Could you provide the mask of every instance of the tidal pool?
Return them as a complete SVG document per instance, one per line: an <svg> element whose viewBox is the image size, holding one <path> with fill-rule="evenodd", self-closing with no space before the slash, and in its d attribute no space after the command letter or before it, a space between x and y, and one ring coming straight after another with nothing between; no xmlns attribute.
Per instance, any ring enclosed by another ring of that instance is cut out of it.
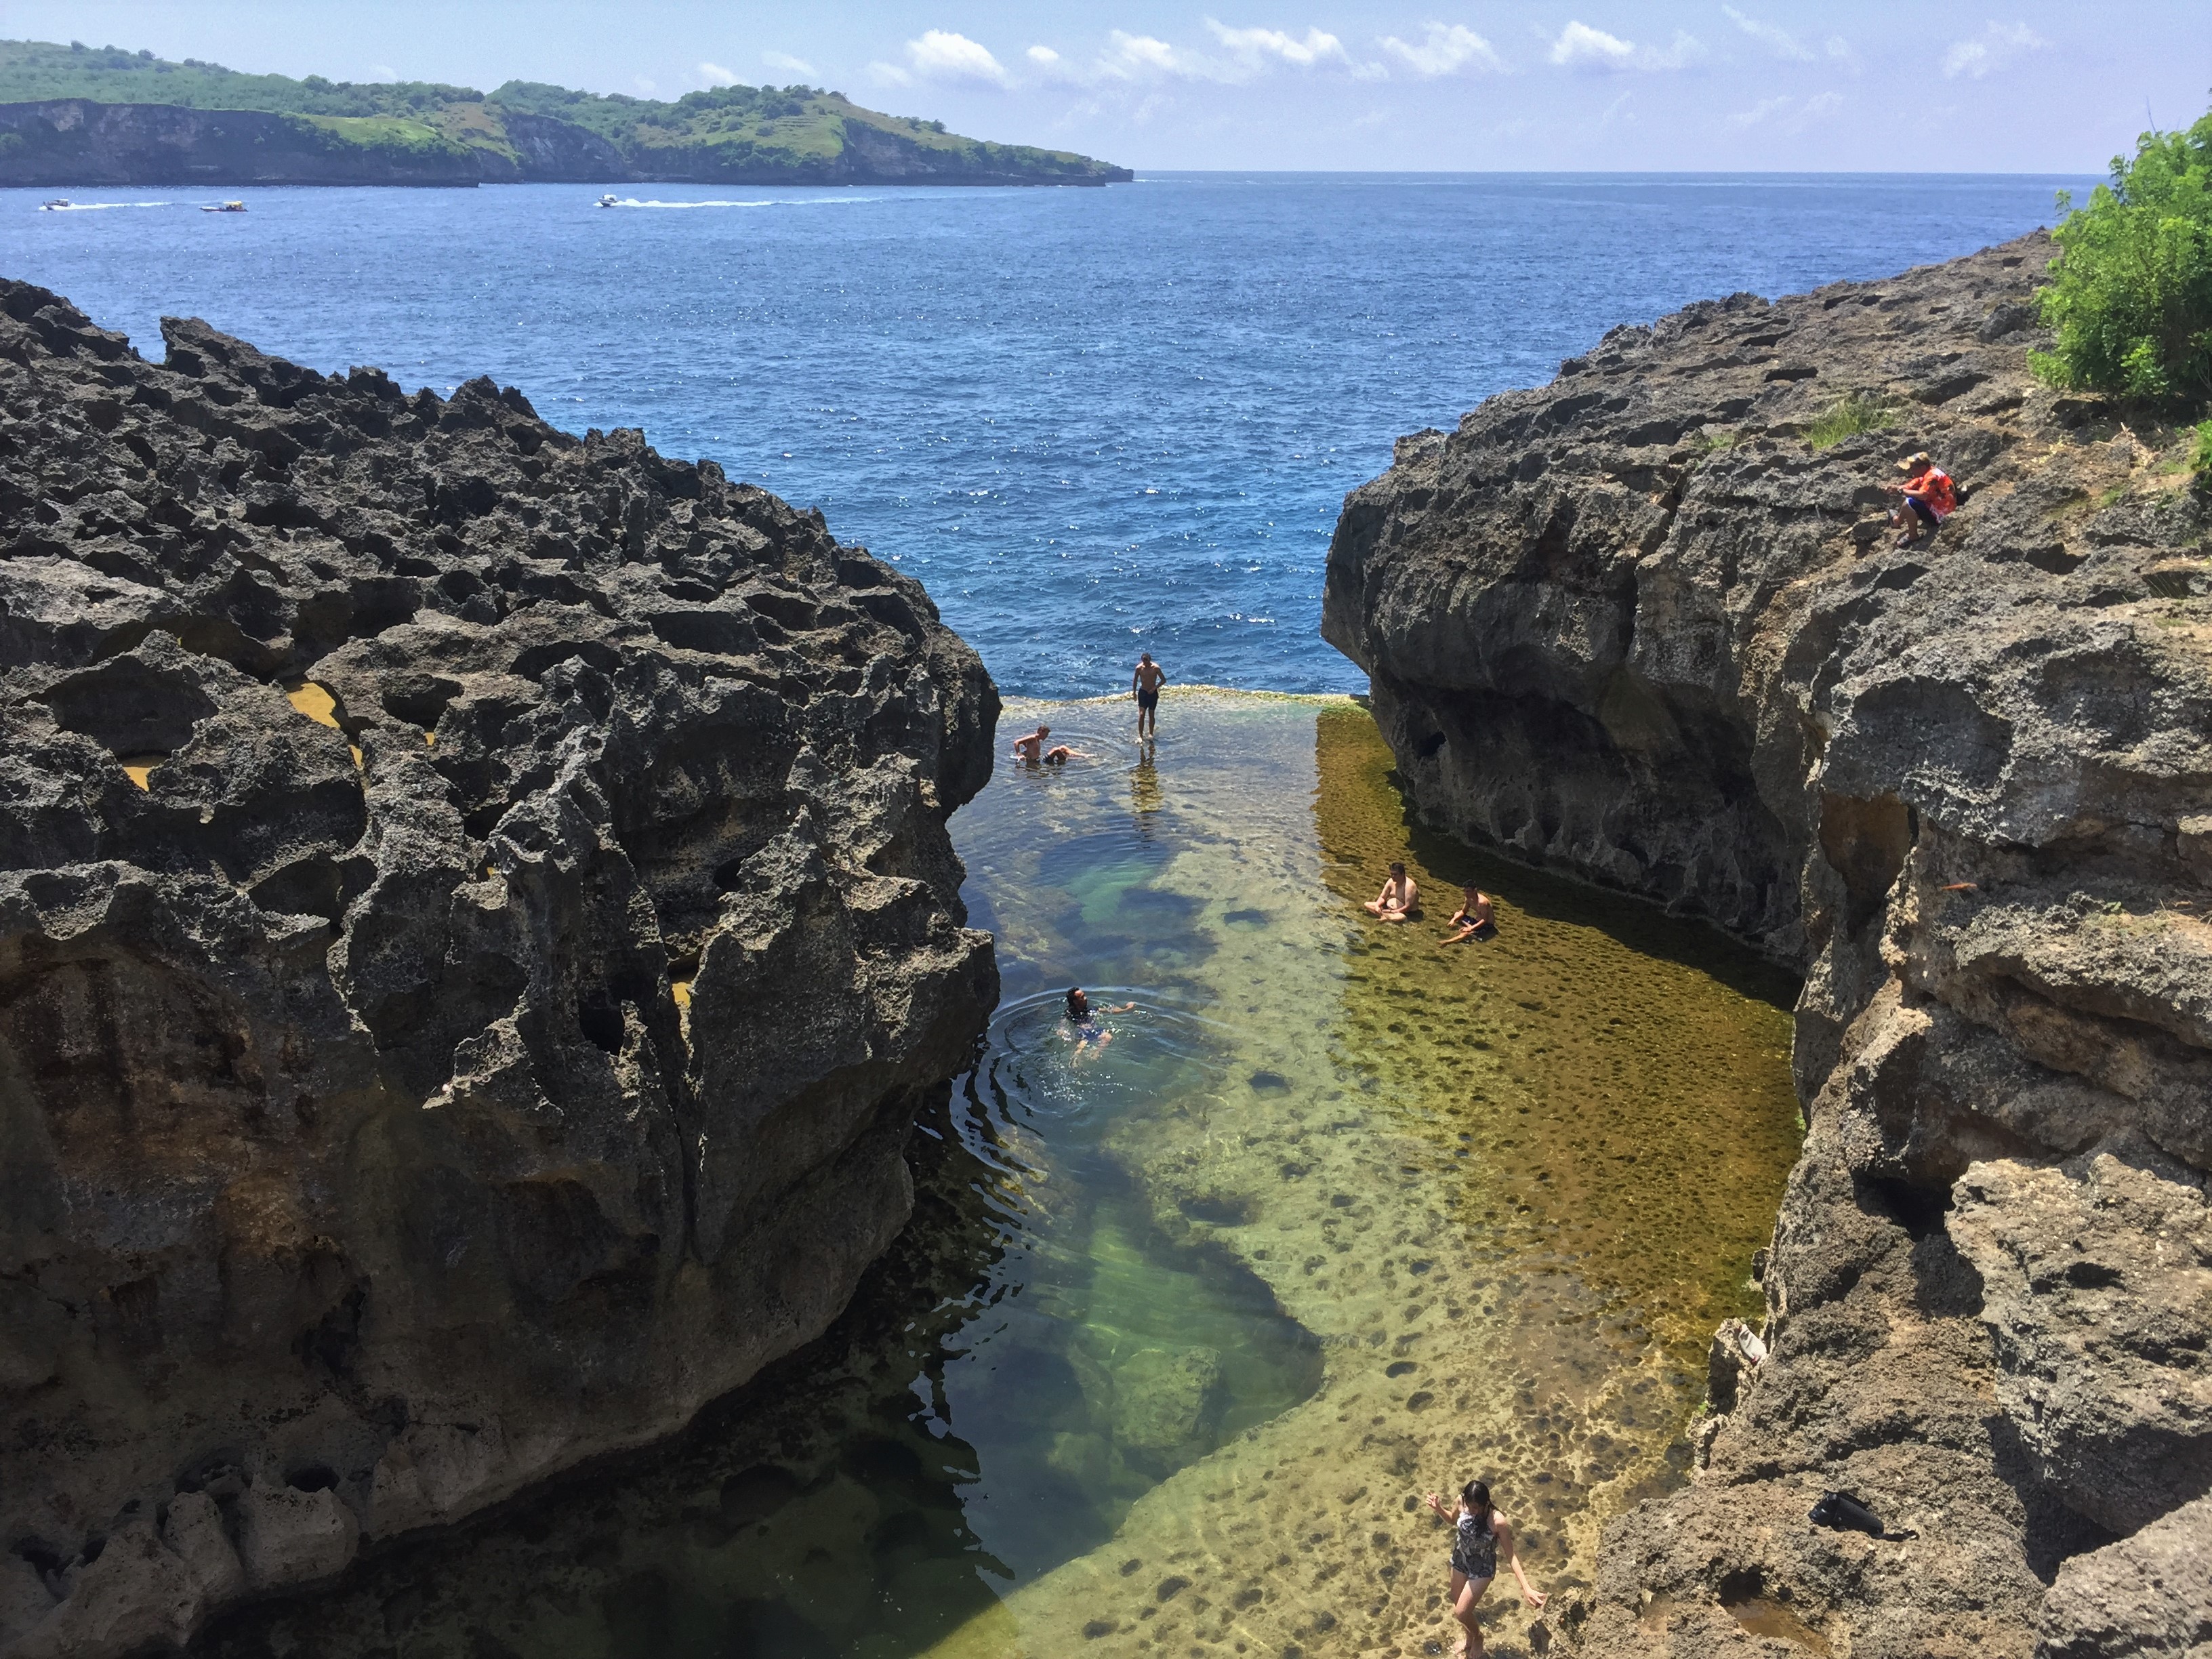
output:
<svg viewBox="0 0 2212 1659"><path fill-rule="evenodd" d="M997 933L1006 995L975 1070L915 1137L916 1220L830 1334L712 1409L682 1442L578 1480L453 1534L385 1553L319 1601L247 1611L203 1638L210 1653L542 1659L775 1659L1141 1653L1304 1656L1442 1650L1444 1535L1415 1494L1487 1478L1547 1589L1587 1583L1599 1525L1624 1505L1677 1483L1711 1327L1759 1306L1747 1265L1767 1234L1799 1133L1787 1061L1790 981L1711 933L1628 902L1486 858L1409 826L1373 721L1352 702L1188 692L1167 699L1158 743L1137 746L1127 702L1011 705L1002 732L1046 721L1089 757L1049 771L1008 764L955 822L975 923ZM1423 921L1385 928L1359 912L1397 856L1425 886ZM1462 879L1498 896L1498 938L1449 950L1438 944ZM1060 1005L1073 982L1104 1007L1111 1042L1078 1048ZM1529 1617L1494 1594L1493 1652L1527 1651Z"/></svg>

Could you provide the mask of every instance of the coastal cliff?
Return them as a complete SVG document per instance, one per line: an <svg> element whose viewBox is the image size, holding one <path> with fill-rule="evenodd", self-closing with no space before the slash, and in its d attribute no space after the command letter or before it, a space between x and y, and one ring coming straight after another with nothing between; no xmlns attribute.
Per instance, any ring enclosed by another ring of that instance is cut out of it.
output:
<svg viewBox="0 0 2212 1659"><path fill-rule="evenodd" d="M827 1327L912 1206L903 1148L913 1119L965 1062L998 991L990 939L967 928L945 818L988 777L996 691L918 585L765 492L654 453L635 431L566 435L489 380L410 396L373 368L330 377L269 357L198 322L168 320L158 366L42 289L0 281L0 1401L9 1476L0 1490L0 1649L19 1655L118 1655L182 1641L217 1606L333 1576L367 1543L458 1519L595 1455L651 1441Z"/></svg>
<svg viewBox="0 0 2212 1659"><path fill-rule="evenodd" d="M242 73L197 59L173 62L116 48L0 40L0 185L51 187L335 184L470 186L479 183L573 182L826 185L857 184L1100 185L1132 179L1131 170L1070 152L983 141L945 131L943 122L889 115L814 87L722 85L661 100L511 80L488 94L468 87L417 82L351 82Z"/></svg>
<svg viewBox="0 0 2212 1659"><path fill-rule="evenodd" d="M1545 388L1495 397L1449 432L1401 439L1393 467L1347 499L1329 556L1322 631L1371 674L1374 708L1416 811L1443 830L1707 918L1804 973L1793 1059L1809 1132L1763 1266L1768 1356L1756 1366L1720 1343L1688 1489L1640 1505L1607 1528L1596 1591L1553 1609L1557 1628L1591 1655L1807 1650L1857 1655L2181 1653L2212 1629L2212 512L2177 463L2175 435L2031 378L2034 289L2052 252L2039 234L1946 265L1775 301L1741 295L1611 333ZM1962 508L1933 540L1897 550L1882 520L1897 458L1925 448L1960 482ZM1883 1518L1886 1538L1814 1528L1807 1513L1827 1490L1853 1491Z"/></svg>

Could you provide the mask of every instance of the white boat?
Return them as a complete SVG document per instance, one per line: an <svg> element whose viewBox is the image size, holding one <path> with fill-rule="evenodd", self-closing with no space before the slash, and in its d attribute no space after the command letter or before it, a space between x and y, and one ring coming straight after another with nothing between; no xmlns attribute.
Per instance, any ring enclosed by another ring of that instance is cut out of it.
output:
<svg viewBox="0 0 2212 1659"><path fill-rule="evenodd" d="M618 198L611 194L603 194L598 200L597 205L603 209L615 208L620 205Z"/></svg>
<svg viewBox="0 0 2212 1659"><path fill-rule="evenodd" d="M239 200L231 200L217 204L202 204L201 211L211 213L243 213L247 210L246 204Z"/></svg>
<svg viewBox="0 0 2212 1659"><path fill-rule="evenodd" d="M41 204L40 210L62 210L70 209L73 204L66 198L56 198Z"/></svg>

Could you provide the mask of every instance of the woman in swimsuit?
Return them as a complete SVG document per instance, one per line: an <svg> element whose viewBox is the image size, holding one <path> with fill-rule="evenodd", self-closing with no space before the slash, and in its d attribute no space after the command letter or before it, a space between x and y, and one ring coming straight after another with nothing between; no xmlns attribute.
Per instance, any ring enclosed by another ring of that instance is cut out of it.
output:
<svg viewBox="0 0 2212 1659"><path fill-rule="evenodd" d="M1510 1525L1495 1510L1486 1484L1473 1480L1462 1488L1455 1511L1447 1511L1437 1493L1425 1494L1428 1504L1439 1517L1455 1523L1455 1538L1450 1558L1449 1600L1453 1615L1462 1626L1466 1636L1455 1653L1479 1659L1484 1644L1474 1612L1496 1574L1498 1554L1503 1551L1528 1607L1540 1612L1548 1597L1533 1589L1519 1560Z"/></svg>
<svg viewBox="0 0 2212 1659"><path fill-rule="evenodd" d="M1086 994L1080 987L1073 987L1066 993L1066 1017L1073 1026L1078 1055L1091 1046L1102 1049L1111 1041L1112 1032L1101 1023L1089 1004ZM1099 1011L1109 1013L1127 1012L1138 1006L1133 1001Z"/></svg>
<svg viewBox="0 0 2212 1659"><path fill-rule="evenodd" d="M1498 935L1492 898L1477 888L1470 885L1463 888L1463 907L1449 919L1448 926L1459 930L1441 942L1446 946L1472 940L1486 943Z"/></svg>

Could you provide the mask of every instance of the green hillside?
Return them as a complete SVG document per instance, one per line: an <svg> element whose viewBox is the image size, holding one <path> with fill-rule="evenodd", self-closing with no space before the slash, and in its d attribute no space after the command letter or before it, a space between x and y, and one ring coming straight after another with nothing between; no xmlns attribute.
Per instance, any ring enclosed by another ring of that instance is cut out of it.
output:
<svg viewBox="0 0 2212 1659"><path fill-rule="evenodd" d="M313 120L318 143L407 152L495 180L546 177L714 182L893 182L1097 183L1127 179L1127 171L1073 153L991 143L946 132L942 122L883 114L817 88L734 86L691 93L672 101L592 94L543 83L510 81L488 95L476 88L427 82L355 83L244 73L192 58L176 63L113 47L0 40L0 106L78 98L111 106L160 105L204 111L246 111Z"/></svg>

